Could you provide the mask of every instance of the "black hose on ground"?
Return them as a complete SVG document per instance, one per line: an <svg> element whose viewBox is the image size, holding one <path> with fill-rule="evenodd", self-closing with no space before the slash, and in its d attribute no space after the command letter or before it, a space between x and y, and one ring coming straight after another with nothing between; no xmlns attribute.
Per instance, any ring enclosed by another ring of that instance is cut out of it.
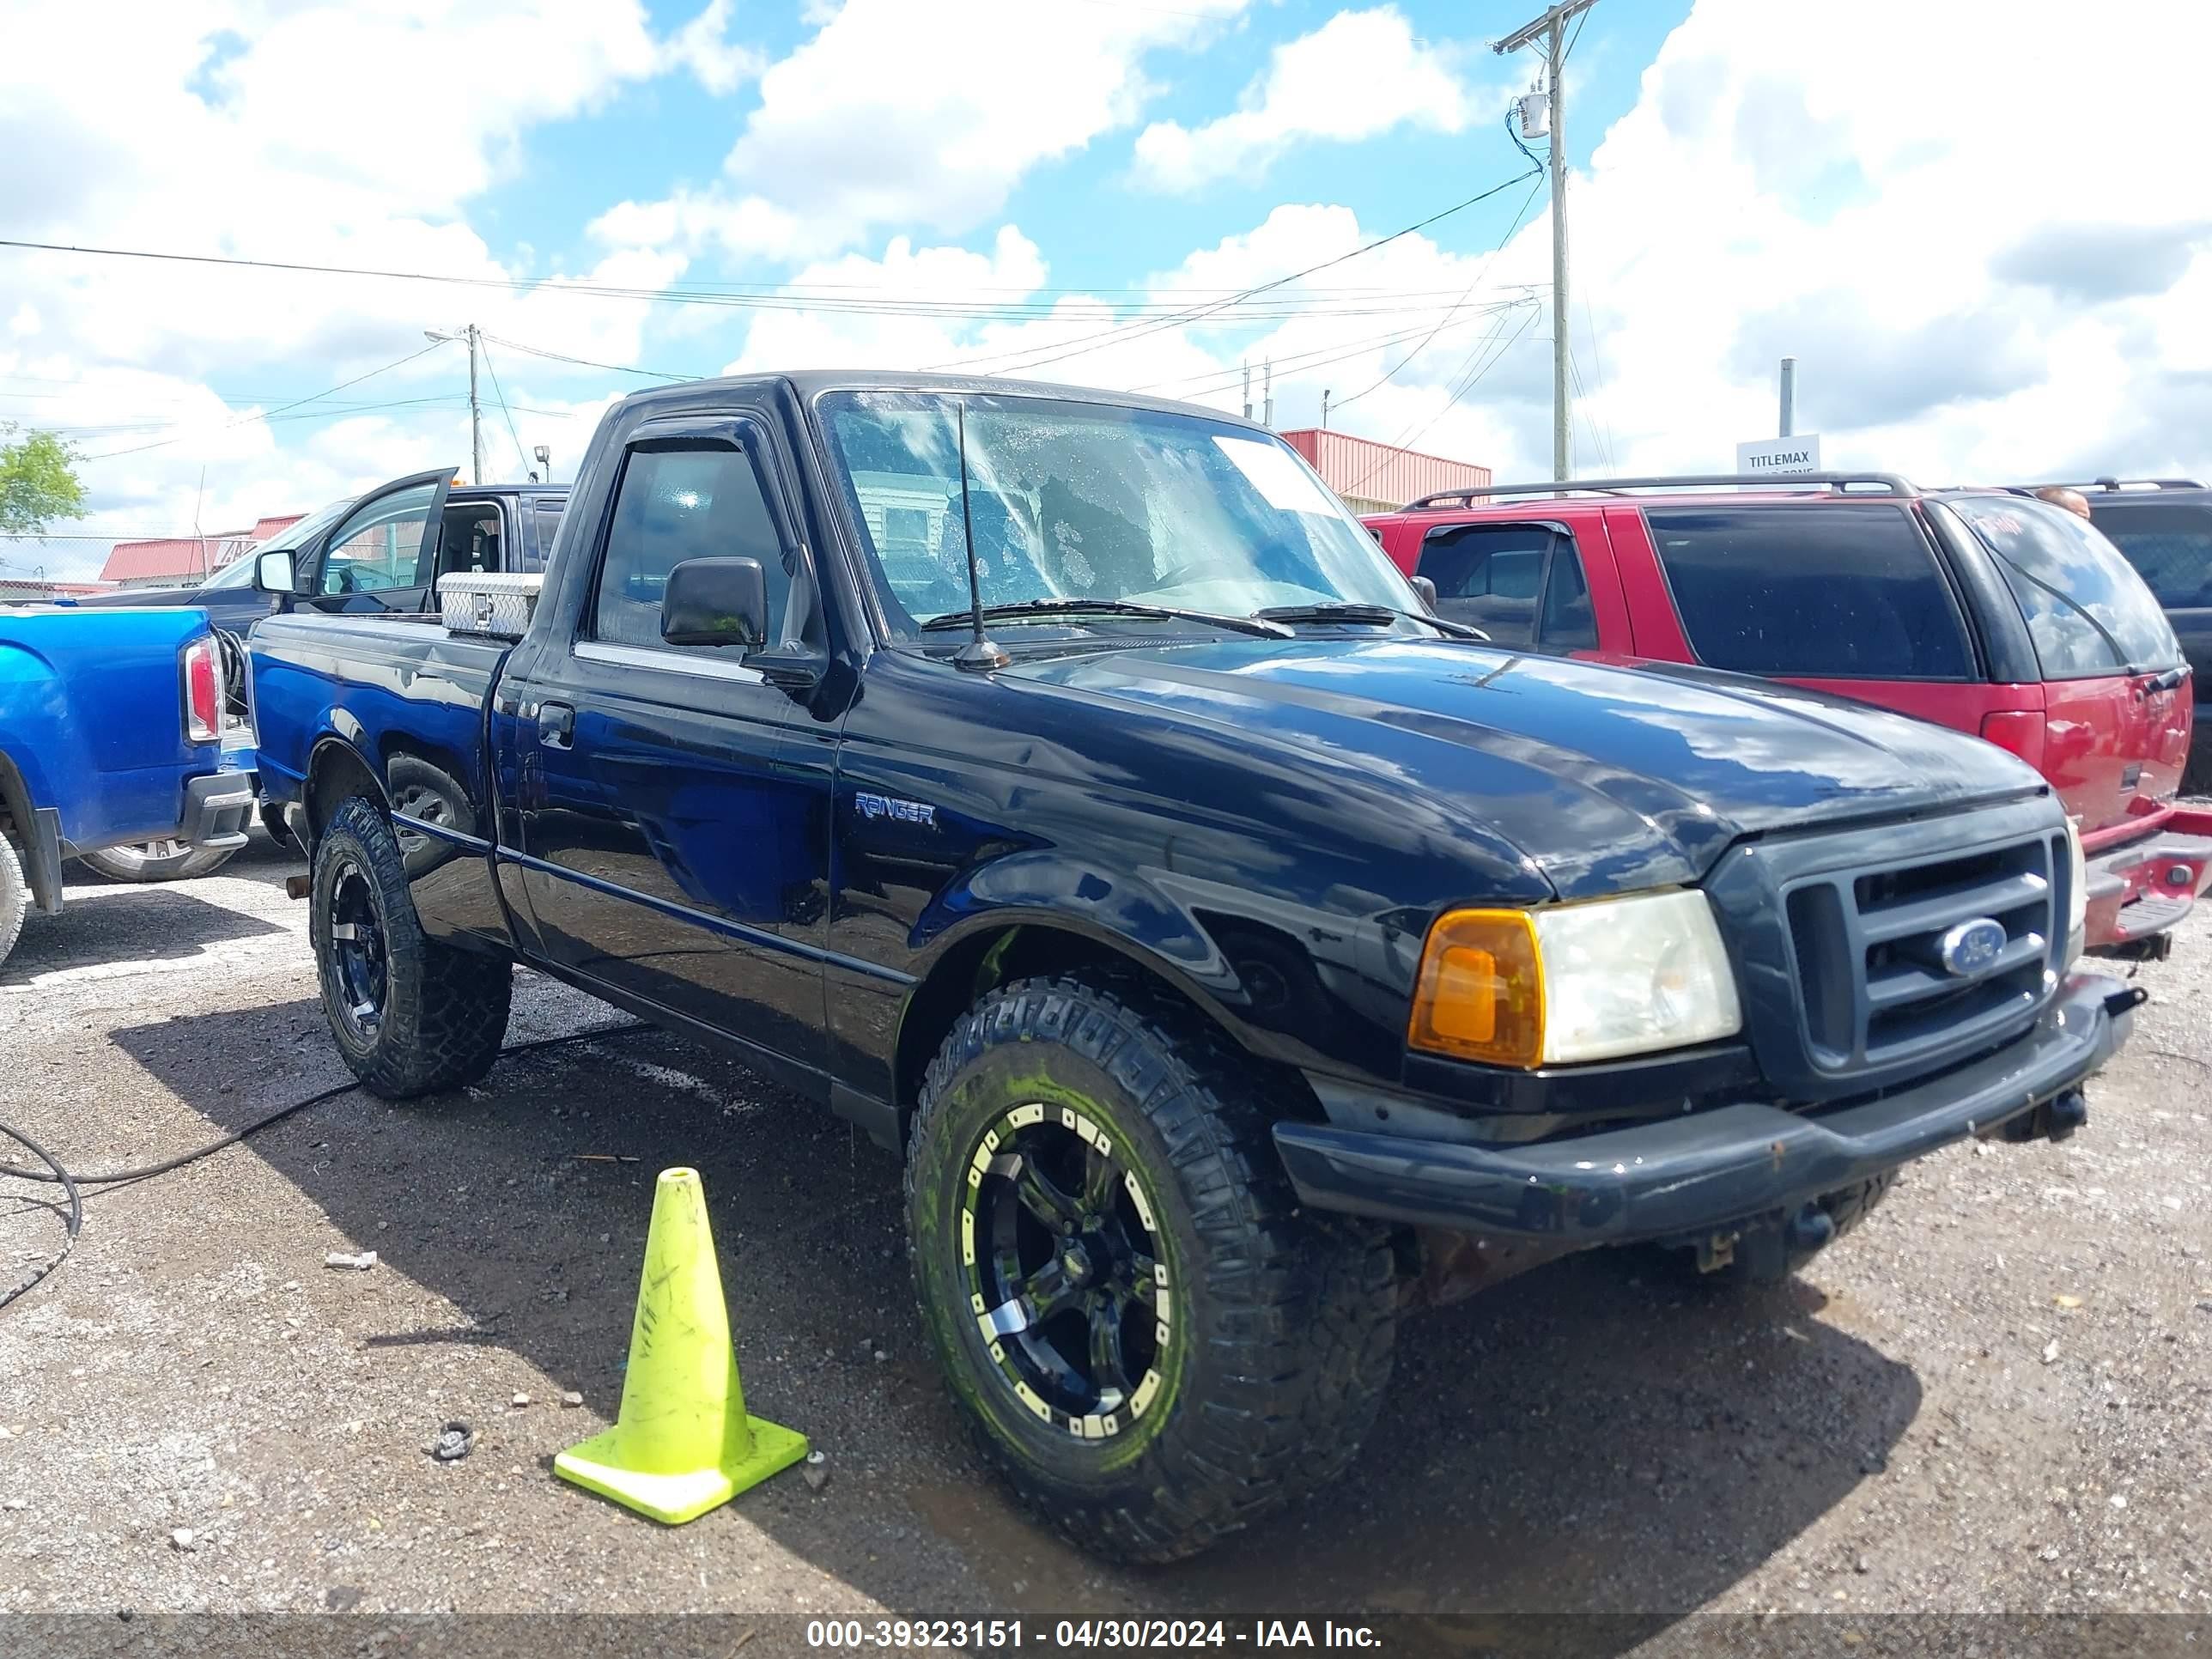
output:
<svg viewBox="0 0 2212 1659"><path fill-rule="evenodd" d="M0 1294L0 1309L20 1297L62 1266L69 1256L82 1230L82 1202L76 1182L56 1158L32 1138L4 1123L0 1123L0 1133L21 1144L49 1167L51 1176L27 1171L6 1171L28 1179L58 1182L63 1187L68 1207L64 1219L65 1238L61 1250Z"/></svg>
<svg viewBox="0 0 2212 1659"><path fill-rule="evenodd" d="M207 1144L159 1162L124 1169L74 1174L31 1137L5 1122L0 1122L0 1134L21 1144L47 1166L47 1170L0 1169L0 1177L61 1185L66 1197L65 1240L59 1252L0 1294L0 1309L8 1306L57 1270L70 1255L82 1228L82 1188L136 1182L169 1173L204 1158L290 1115L354 1091L361 1085L350 1081L284 1104ZM505 1046L500 1050L501 1059L556 1047L656 1029L644 1022L633 1021Z"/></svg>

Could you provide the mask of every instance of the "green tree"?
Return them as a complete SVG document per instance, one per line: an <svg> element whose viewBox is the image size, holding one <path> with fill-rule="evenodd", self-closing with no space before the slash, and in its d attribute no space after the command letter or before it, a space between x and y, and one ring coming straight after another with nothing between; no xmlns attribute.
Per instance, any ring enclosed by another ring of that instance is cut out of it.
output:
<svg viewBox="0 0 2212 1659"><path fill-rule="evenodd" d="M33 430L15 440L15 425L0 422L0 535L33 536L44 533L54 521L82 518L86 513L86 493L74 470L77 455L73 447L52 433Z"/></svg>

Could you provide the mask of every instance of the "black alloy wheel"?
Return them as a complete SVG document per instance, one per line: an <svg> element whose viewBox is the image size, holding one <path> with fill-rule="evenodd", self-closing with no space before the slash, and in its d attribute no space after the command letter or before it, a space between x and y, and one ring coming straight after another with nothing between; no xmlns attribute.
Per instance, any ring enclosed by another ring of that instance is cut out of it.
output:
<svg viewBox="0 0 2212 1659"><path fill-rule="evenodd" d="M1112 1437L1139 1418L1159 1395L1174 1327L1170 1270L1149 1199L1105 1127L1075 1109L1031 1103L1015 1107L984 1133L971 1156L961 1225L963 1249L980 1331L1007 1383L1028 1410L1088 1439Z"/></svg>
<svg viewBox="0 0 2212 1659"><path fill-rule="evenodd" d="M326 970L331 980L331 1010L362 1046L374 1045L384 1016L388 983L386 931L374 886L356 860L342 857L329 890L326 921L329 945Z"/></svg>

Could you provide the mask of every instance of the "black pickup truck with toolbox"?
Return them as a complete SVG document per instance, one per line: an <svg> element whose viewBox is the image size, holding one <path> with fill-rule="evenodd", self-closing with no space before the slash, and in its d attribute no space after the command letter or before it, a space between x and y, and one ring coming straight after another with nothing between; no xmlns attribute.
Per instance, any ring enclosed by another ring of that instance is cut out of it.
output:
<svg viewBox="0 0 2212 1659"><path fill-rule="evenodd" d="M602 420L543 576L449 574L435 615L271 617L252 639L262 780L311 848L312 937L330 1029L349 1066L388 1097L455 1091L497 1060L519 963L739 1057L904 1153L913 1275L924 1323L988 1461L1078 1540L1139 1559L1186 1555L1345 1468L1380 1408L1401 1314L1571 1250L1645 1243L1716 1273L1778 1277L1866 1215L1904 1164L1958 1140L2063 1138L2086 1121L2083 1084L2124 1038L2139 993L2078 966L2084 887L2078 841L2042 779L1994 745L1877 710L1692 667L1638 671L1511 652L1443 619L1273 433L1204 410L1095 392L939 377L811 373L677 386L628 398ZM291 589L281 552L258 580Z"/></svg>

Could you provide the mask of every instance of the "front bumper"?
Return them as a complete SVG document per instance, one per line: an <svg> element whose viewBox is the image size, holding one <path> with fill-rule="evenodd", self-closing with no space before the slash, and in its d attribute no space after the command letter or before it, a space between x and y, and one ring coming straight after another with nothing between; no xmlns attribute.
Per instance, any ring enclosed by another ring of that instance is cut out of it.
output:
<svg viewBox="0 0 2212 1659"><path fill-rule="evenodd" d="M1786 1211L1969 1137L2028 1136L2050 1125L2049 1103L2072 1093L2125 1041L2140 994L2105 975L2074 973L2032 1030L2000 1050L1934 1080L1868 1102L1811 1113L1750 1102L1529 1145L1500 1146L1418 1139L1310 1122L1280 1122L1273 1129L1278 1151L1303 1203L1312 1207L1505 1238L1548 1241L1572 1247L1680 1237Z"/></svg>
<svg viewBox="0 0 2212 1659"><path fill-rule="evenodd" d="M244 847L255 799L252 774L223 771L196 777L187 781L179 837L192 847L216 850Z"/></svg>

